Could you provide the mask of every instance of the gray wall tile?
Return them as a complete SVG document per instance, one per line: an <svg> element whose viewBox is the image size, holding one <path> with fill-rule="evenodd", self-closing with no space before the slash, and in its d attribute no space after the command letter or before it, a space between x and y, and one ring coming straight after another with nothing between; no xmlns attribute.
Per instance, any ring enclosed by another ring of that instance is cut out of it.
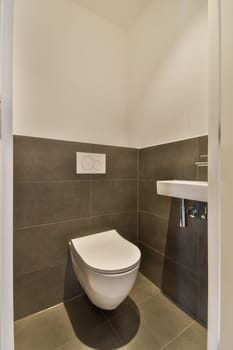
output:
<svg viewBox="0 0 233 350"><path fill-rule="evenodd" d="M144 212L140 212L139 215L139 238L140 242L144 243L148 246L149 246L158 251L162 254L164 254L166 250L167 237L168 231L168 220L162 217L157 216Z"/></svg>
<svg viewBox="0 0 233 350"><path fill-rule="evenodd" d="M196 275L192 273L184 267L172 261L168 258L165 258L164 261L162 277L162 284L161 288L163 292L171 298L178 304L196 318L197 316L197 304L198 288L198 284Z"/></svg>
<svg viewBox="0 0 233 350"><path fill-rule="evenodd" d="M75 296L83 294L82 288L73 274L71 269L63 265L38 271L15 278L14 283L14 305L15 319L18 319L59 303L65 298L71 298Z"/></svg>
<svg viewBox="0 0 233 350"><path fill-rule="evenodd" d="M16 181L39 181L46 180L44 181L61 180L77 180L89 178L91 176L81 175L82 176L76 174L76 152L91 152L92 148L91 144L45 139L20 136L14 136L14 176Z"/></svg>
<svg viewBox="0 0 233 350"><path fill-rule="evenodd" d="M192 272L197 273L198 261L198 226L199 222L197 218L193 219L188 217L187 220L187 225L185 228L181 228L179 223L180 215L180 200L173 198L171 202L171 207L168 228L167 235L167 239L165 253L166 256L171 258L179 264L183 265ZM193 202L186 201L187 207L192 206L198 206Z"/></svg>
<svg viewBox="0 0 233 350"><path fill-rule="evenodd" d="M92 152L97 153L106 153L106 174L98 176L98 178L103 179L118 178L116 179L125 178L129 178L136 179L137 175L137 149L119 147L111 146L97 145L93 145Z"/></svg>
<svg viewBox="0 0 233 350"><path fill-rule="evenodd" d="M86 217L90 216L90 186L89 182L67 181L69 182L16 182L14 188L14 223L15 227L20 227L37 225L73 219Z"/></svg>
<svg viewBox="0 0 233 350"><path fill-rule="evenodd" d="M143 274L155 284L160 288L161 288L162 284L163 272L164 256L160 254L151 248L147 246L140 242L139 247L141 251L142 256L141 261L141 265L140 269Z"/></svg>
<svg viewBox="0 0 233 350"><path fill-rule="evenodd" d="M204 324L206 324L207 314L208 273L207 258L207 245L205 241L207 236L207 223L196 219L188 219L188 226L184 228L179 228L180 210L180 200L167 198L155 194L156 180L170 179L201 180L207 180L207 168L197 168L194 163L198 161L207 161L199 156L203 154L208 154L208 136L201 137L143 149L139 151L139 208L140 212L139 221L139 239L142 245L142 272L156 284L183 308ZM201 212L203 204L197 202L187 201L187 206L196 206Z"/></svg>
<svg viewBox="0 0 233 350"><path fill-rule="evenodd" d="M136 244L138 244L137 216L137 212L135 211L136 212L124 213L116 214L112 216L114 228L126 239Z"/></svg>
<svg viewBox="0 0 233 350"><path fill-rule="evenodd" d="M93 181L92 188L92 215L94 216L106 214L110 214L127 211L137 211L137 180L119 180L109 181L101 180L99 181Z"/></svg>
<svg viewBox="0 0 233 350"><path fill-rule="evenodd" d="M115 228L125 238L137 244L139 235L142 256L141 271L179 304L189 312L194 313L196 308L197 318L204 324L206 319L207 291L207 254L206 249L207 229L204 223L199 221L189 222L189 227L183 230L179 229L179 201L156 195L156 179L207 179L206 171L198 171L194 164L199 159L200 154L207 153L207 137L203 137L139 150L127 148L16 136L14 140L14 179L15 183L14 202L14 223L15 229L14 240L15 306L15 314L16 318L38 311L81 293L81 289L73 272L66 244L70 238L94 233ZM103 175L75 175L76 151L106 153L107 157L107 173ZM182 293L175 293L172 289L177 283L188 289ZM138 193L138 170L140 185ZM190 292L191 301L186 300ZM140 217L138 222L138 210L140 208ZM192 277L189 281L187 270ZM196 300L195 308L192 300Z"/></svg>
<svg viewBox="0 0 233 350"><path fill-rule="evenodd" d="M116 214L112 214L106 215L101 216L91 217L91 233L96 233L114 229L118 231L124 238L138 245L137 217L137 213L136 211L134 212L128 212Z"/></svg>
<svg viewBox="0 0 233 350"><path fill-rule="evenodd" d="M161 196L157 195L156 182L156 180L141 180L143 181L139 181L139 210L149 212L159 216L167 217L168 218L169 217L171 200L169 197Z"/></svg>
<svg viewBox="0 0 233 350"><path fill-rule="evenodd" d="M14 232L14 273L16 277L58 265L66 264L69 252L68 249L68 243L70 239L80 237L90 233L90 219L82 219L67 222L36 226L28 228L16 230Z"/></svg>
<svg viewBox="0 0 233 350"><path fill-rule="evenodd" d="M135 149L79 143L20 136L14 136L14 257L15 317L18 318L36 312L80 294L81 288L73 271L69 256L68 243L69 239L114 228L118 230L127 239L137 243L138 234L137 221L137 156L139 152ZM76 175L76 151L107 153L107 175Z"/></svg>
<svg viewBox="0 0 233 350"><path fill-rule="evenodd" d="M191 139L157 146L146 148L140 150L139 163L139 171L140 179L159 179L163 180L168 179L187 179L187 180L196 178L196 167L194 163L199 159L198 150L198 138Z"/></svg>

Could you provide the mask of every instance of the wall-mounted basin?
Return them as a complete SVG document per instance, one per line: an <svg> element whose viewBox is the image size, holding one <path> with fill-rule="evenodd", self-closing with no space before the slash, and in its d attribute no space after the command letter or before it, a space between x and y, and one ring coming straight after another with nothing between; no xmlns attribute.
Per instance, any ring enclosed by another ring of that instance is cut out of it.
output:
<svg viewBox="0 0 233 350"><path fill-rule="evenodd" d="M157 181L157 193L160 195L184 199L195 200L195 201L208 202L208 182L202 181L194 181L174 180L168 180L164 181Z"/></svg>

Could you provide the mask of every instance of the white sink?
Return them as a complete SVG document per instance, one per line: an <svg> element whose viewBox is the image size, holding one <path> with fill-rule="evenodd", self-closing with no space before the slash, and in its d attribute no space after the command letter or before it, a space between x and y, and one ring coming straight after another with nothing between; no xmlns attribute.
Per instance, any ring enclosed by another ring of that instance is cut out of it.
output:
<svg viewBox="0 0 233 350"><path fill-rule="evenodd" d="M208 202L208 182L196 181L173 180L167 180L165 181L157 181L157 193L160 195L184 199L195 200L195 201Z"/></svg>

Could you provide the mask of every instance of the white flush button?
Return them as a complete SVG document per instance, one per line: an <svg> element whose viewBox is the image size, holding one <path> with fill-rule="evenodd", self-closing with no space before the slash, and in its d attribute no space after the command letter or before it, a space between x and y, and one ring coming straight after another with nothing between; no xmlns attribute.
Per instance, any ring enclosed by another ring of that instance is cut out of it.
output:
<svg viewBox="0 0 233 350"><path fill-rule="evenodd" d="M82 165L82 168L85 170L89 170L93 169L94 165L94 163L95 163L93 158L89 156L84 156L81 161Z"/></svg>
<svg viewBox="0 0 233 350"><path fill-rule="evenodd" d="M77 174L105 174L106 172L106 154L88 153L77 152L77 159L76 170Z"/></svg>

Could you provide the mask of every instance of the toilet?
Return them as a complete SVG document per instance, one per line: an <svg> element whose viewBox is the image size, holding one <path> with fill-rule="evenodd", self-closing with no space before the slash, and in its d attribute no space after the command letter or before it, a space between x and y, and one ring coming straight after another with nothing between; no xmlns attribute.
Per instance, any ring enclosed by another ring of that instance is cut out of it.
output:
<svg viewBox="0 0 233 350"><path fill-rule="evenodd" d="M141 253L137 246L126 240L116 230L112 230L70 240L69 245L73 267L76 275L82 287L93 304L100 308L107 310L113 310L123 302L130 292L135 282L139 270Z"/></svg>

